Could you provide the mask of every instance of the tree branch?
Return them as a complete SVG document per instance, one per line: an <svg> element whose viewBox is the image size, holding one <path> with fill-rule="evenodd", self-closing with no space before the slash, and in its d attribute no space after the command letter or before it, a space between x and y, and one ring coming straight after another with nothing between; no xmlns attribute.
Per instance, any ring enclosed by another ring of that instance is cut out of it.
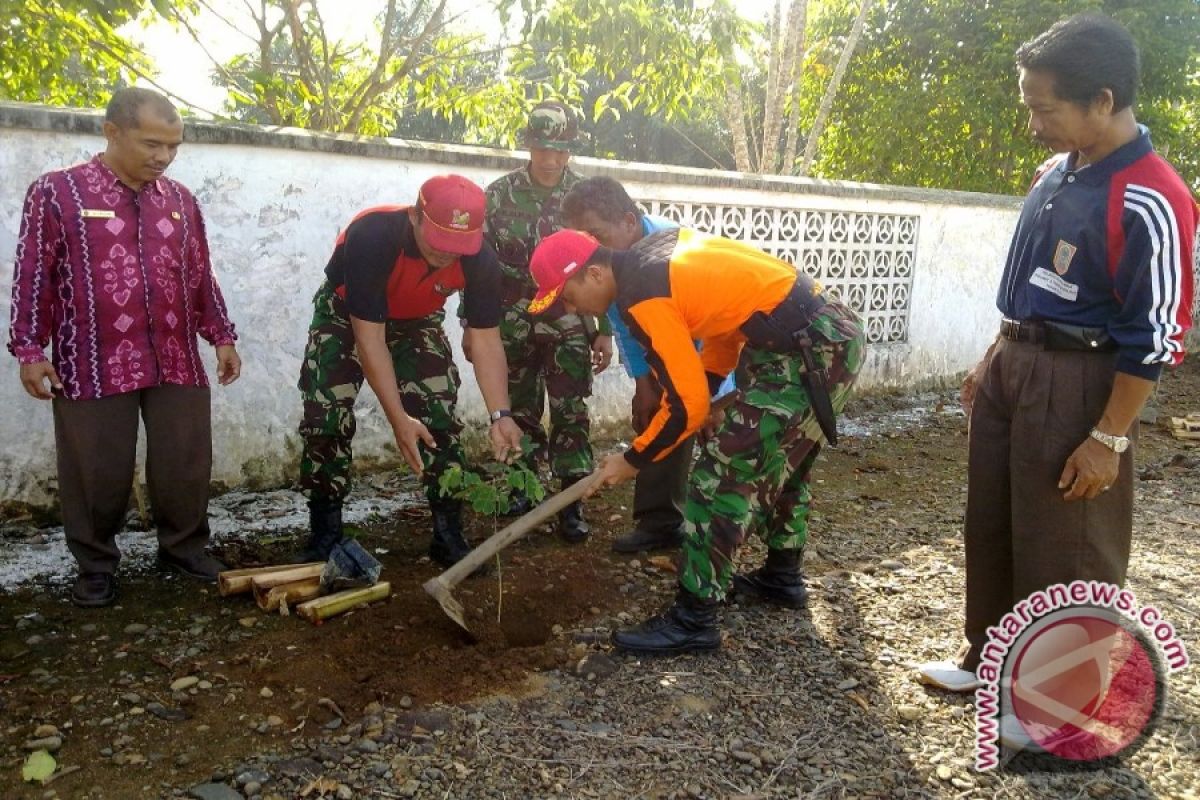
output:
<svg viewBox="0 0 1200 800"><path fill-rule="evenodd" d="M439 0L438 6L429 17L420 34L411 44L409 52L404 61L396 71L384 81L376 83L367 89L356 104L347 125L350 130L356 130L369 105L375 98L399 84L409 74L421 51L431 37L442 25L442 16L447 0Z"/></svg>
<svg viewBox="0 0 1200 800"><path fill-rule="evenodd" d="M849 35L844 45L838 62L828 84L812 128L808 134L799 175L808 175L817 150L818 143L831 111L833 102L845 73L851 57L861 36L869 10L874 0L862 0L860 8Z"/></svg>

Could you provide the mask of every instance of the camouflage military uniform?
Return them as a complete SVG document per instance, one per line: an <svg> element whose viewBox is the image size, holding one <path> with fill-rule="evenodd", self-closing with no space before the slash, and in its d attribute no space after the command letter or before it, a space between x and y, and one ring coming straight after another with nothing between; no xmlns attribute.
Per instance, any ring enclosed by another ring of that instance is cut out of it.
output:
<svg viewBox="0 0 1200 800"><path fill-rule="evenodd" d="M314 296L314 311L298 384L303 400L303 415L300 430L304 448L301 463L300 487L312 498L342 501L348 492L355 422L354 405L364 379L345 302L326 281ZM437 479L448 467L465 463L458 436L462 428L454 413L460 379L443 326L444 313L413 320L387 320L386 335L405 411L424 422L438 445L434 452L424 448L426 490L432 505L436 498Z"/></svg>
<svg viewBox="0 0 1200 800"><path fill-rule="evenodd" d="M528 303L536 291L528 266L533 249L540 240L564 226L559 205L569 189L583 178L567 167L559 184L551 190L536 185L525 166L496 180L486 190L487 204L486 239L494 246L502 266L505 310L500 328L509 368L509 388L514 420L534 441L537 459L547 459L556 478L567 480L583 477L594 468L587 403L592 387L591 346L583 318L574 314L529 315ZM550 427L548 436L541 423L545 406L544 397L549 397Z"/></svg>
<svg viewBox="0 0 1200 800"><path fill-rule="evenodd" d="M714 437L704 446L693 472L685 511L686 529L679 583L696 597L723 599L733 571L732 555L751 529L758 532L771 550L800 550L806 544L810 497L809 474L821 448L821 434L802 381L803 363L794 353L773 353L746 347L738 367L737 386L747 386L728 409ZM829 391L835 413L841 413L863 361L864 337L856 315L838 302L829 302L813 320L810 330L817 359L827 371Z"/></svg>

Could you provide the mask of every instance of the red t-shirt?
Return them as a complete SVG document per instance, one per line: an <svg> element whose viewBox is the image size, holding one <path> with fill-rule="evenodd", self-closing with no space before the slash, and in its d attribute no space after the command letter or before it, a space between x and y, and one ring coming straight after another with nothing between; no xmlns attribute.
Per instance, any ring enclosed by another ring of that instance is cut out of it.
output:
<svg viewBox="0 0 1200 800"><path fill-rule="evenodd" d="M474 328L498 327L501 315L500 296L500 268L493 250L485 243L477 254L460 258L443 268L435 269L424 260L417 245L407 206L378 206L361 211L339 235L325 271L327 277L345 301L350 315L366 321L380 323L389 320L411 320L430 316L443 308L448 296L462 290L467 325Z"/></svg>

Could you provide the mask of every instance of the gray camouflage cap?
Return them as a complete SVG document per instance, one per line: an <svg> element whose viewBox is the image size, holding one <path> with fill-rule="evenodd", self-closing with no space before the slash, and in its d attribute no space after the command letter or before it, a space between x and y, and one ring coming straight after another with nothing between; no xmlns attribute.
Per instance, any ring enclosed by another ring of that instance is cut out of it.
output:
<svg viewBox="0 0 1200 800"><path fill-rule="evenodd" d="M573 109L559 101L543 101L532 109L523 135L526 146L569 151L573 151L581 144L577 116Z"/></svg>

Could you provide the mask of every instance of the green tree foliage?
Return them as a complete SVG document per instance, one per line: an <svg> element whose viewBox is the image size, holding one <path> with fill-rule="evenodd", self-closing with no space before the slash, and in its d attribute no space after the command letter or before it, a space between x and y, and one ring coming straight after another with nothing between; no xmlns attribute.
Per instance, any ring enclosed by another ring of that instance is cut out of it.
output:
<svg viewBox="0 0 1200 800"><path fill-rule="evenodd" d="M463 121L473 142L515 146L529 106L548 97L562 98L580 108L595 130L630 127L621 120L631 114L642 119L642 130L663 134L669 127L709 113L707 80L721 56L712 36L712 20L729 9L726 1L695 3L685 0L500 0L496 6L506 29L514 19L521 22L516 38L490 57L493 70L481 73L477 65L462 59L447 70L427 74L416 95L418 104L450 119ZM606 144L598 144L598 154L613 154ZM638 157L626 152L621 157Z"/></svg>
<svg viewBox="0 0 1200 800"><path fill-rule="evenodd" d="M724 50L730 50L741 30L726 23L737 18L728 2L694 3L683 0L554 0L540 9L533 3L525 3L525 26L513 60L513 71L520 79L525 94L539 97L554 94L571 98L590 121L590 137L582 152L604 158L716 168L734 167L726 123L719 109L719 72ZM514 121L517 127L524 122L524 103L519 102ZM562 61L557 69L546 65Z"/></svg>
<svg viewBox="0 0 1200 800"><path fill-rule="evenodd" d="M252 47L225 63L214 62L214 81L228 91L227 111L237 119L264 124L300 127L315 130L376 135L390 135L397 119L412 111L414 100L433 76L454 76L464 63L477 66L484 55L478 51L479 37L455 35L445 0L387 0L382 3L372 39L336 40L329 33L323 13L340 13L337 3L314 0L262 0L257 4L246 3L238 16L224 17L206 0L199 0L207 13L219 17L232 34L247 38ZM190 14L175 14L174 20L201 41Z"/></svg>
<svg viewBox="0 0 1200 800"><path fill-rule="evenodd" d="M116 32L116 28L131 20L152 3L147 0L0 0L0 99L56 105L93 106L105 103L114 87L131 83L135 77L149 73L149 65L136 47ZM167 2L156 3L165 8Z"/></svg>
<svg viewBox="0 0 1200 800"><path fill-rule="evenodd" d="M1020 106L1013 55L1018 46L1069 13L1091 10L1109 14L1130 28L1142 51L1144 72L1136 113L1152 129L1156 145L1181 164L1180 154L1194 150L1195 127L1187 128L1188 108L1194 116L1199 87L1195 78L1200 27L1200 5L1193 0L1082 0L1067 7L1054 0L895 0L874 11L834 106L833 122L824 137L814 173L822 176L886 183L1020 194L1025 190L1034 170L1048 154L1027 135L1025 111ZM831 69L835 54L826 51L805 78L818 84ZM857 4L846 1L841 20L833 13L817 24L843 30ZM811 120L816 110L809 107L806 118Z"/></svg>

